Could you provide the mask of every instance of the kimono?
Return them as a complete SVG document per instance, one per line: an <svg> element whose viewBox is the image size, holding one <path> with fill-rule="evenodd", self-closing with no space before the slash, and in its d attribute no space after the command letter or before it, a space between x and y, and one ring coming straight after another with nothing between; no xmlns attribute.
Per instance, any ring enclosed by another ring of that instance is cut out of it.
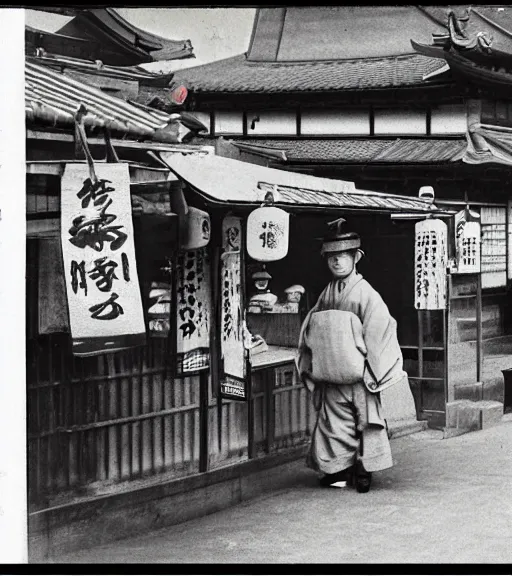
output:
<svg viewBox="0 0 512 576"><path fill-rule="evenodd" d="M368 473L393 466L386 424L378 392L408 377L403 370L403 360L396 333L396 324L380 295L355 270L347 279L331 281L321 294L318 301L305 318L300 332L297 366L302 381L313 395L314 406L317 411L317 419L306 464L316 470L329 475L352 467L358 455Z"/></svg>

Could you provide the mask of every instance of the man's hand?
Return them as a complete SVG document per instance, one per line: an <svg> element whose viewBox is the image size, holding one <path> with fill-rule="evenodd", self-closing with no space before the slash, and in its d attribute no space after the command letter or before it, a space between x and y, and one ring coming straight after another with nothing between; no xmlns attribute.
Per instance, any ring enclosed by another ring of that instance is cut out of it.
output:
<svg viewBox="0 0 512 576"><path fill-rule="evenodd" d="M372 372L368 364L367 360L366 359L365 363L363 375L363 379L365 386L369 389L367 390L373 391L377 389L378 388L378 384L373 376Z"/></svg>

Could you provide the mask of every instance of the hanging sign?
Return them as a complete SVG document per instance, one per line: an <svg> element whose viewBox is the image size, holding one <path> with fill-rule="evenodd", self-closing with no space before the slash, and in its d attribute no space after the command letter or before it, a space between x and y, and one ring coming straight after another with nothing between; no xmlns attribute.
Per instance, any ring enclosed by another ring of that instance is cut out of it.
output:
<svg viewBox="0 0 512 576"><path fill-rule="evenodd" d="M177 372L183 374L209 369L210 324L211 312L210 274L210 265L208 253L206 249L183 252L178 258L177 277L177 313L176 317L177 325Z"/></svg>
<svg viewBox="0 0 512 576"><path fill-rule="evenodd" d="M447 262L447 226L443 221L436 219L429 219L416 223L415 229L415 309L437 310L446 308L447 278L446 274Z"/></svg>
<svg viewBox="0 0 512 576"><path fill-rule="evenodd" d="M185 250L194 250L205 247L209 243L211 230L211 226L210 217L208 213L193 207L189 207L186 219L186 230L183 248Z"/></svg>
<svg viewBox="0 0 512 576"><path fill-rule="evenodd" d="M232 216L225 216L222 225L223 251L221 257L221 354L224 365L225 380L221 382L221 394L239 399L246 399L246 395L242 396L232 393L233 386L239 381L238 388L245 386L246 366L246 353L243 336L243 305L242 298L241 265L242 224L240 218Z"/></svg>
<svg viewBox="0 0 512 576"><path fill-rule="evenodd" d="M129 165L122 163L96 164L97 183L91 180L87 164L67 164L62 178L61 225L61 239L73 351L74 355L85 356L105 353L145 343L145 329L143 309L135 259L130 191Z"/></svg>
<svg viewBox="0 0 512 576"><path fill-rule="evenodd" d="M486 288L506 286L507 282L507 211L505 207L497 206L488 207L482 206L481 211L482 238L481 257L482 288Z"/></svg>
<svg viewBox="0 0 512 576"><path fill-rule="evenodd" d="M475 214L468 210L462 210L455 215L456 253L457 273L480 273L480 268L481 227L478 221L479 215Z"/></svg>
<svg viewBox="0 0 512 576"><path fill-rule="evenodd" d="M263 207L255 210L249 214L247 221L247 251L250 257L258 261L265 262L283 259L288 254L289 228L289 214L283 210L275 207Z"/></svg>
<svg viewBox="0 0 512 576"><path fill-rule="evenodd" d="M228 376L221 382L221 392L222 396L228 398L238 400L247 400L247 391L246 382L241 380L237 380Z"/></svg>

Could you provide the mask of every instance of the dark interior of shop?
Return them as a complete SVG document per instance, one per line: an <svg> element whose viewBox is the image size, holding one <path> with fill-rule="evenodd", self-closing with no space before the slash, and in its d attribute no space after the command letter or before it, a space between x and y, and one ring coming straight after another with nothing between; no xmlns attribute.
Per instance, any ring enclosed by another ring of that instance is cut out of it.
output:
<svg viewBox="0 0 512 576"><path fill-rule="evenodd" d="M358 270L381 295L399 324L400 343L415 344L417 340L416 329L416 313L413 302L414 224L393 222L388 215L377 214L364 216L346 215L346 231L355 231L360 234L365 255L358 265ZM305 293L301 301L301 316L314 305L320 293L330 280L330 274L325 261L320 254L322 239L327 229L327 223L338 218L339 214L328 215L324 213L317 215L292 214L290 220L289 250L286 259L274 262L268 262L265 267L272 277L267 288L282 301L286 300L284 290L291 285L297 284L305 287ZM261 263L248 260L247 265L248 297L255 290L250 280L252 273L263 268Z"/></svg>

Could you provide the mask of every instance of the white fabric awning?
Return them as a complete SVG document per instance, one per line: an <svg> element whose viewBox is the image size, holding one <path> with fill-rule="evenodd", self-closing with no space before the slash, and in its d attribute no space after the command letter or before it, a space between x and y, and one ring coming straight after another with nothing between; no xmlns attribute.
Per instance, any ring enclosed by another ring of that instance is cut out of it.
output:
<svg viewBox="0 0 512 576"><path fill-rule="evenodd" d="M228 158L212 155L162 153L160 157L175 175L200 193L212 203L243 205L257 205L263 203L268 192L277 192L274 204L286 207L364 210L373 210L391 212L414 212L427 213L444 211L437 208L427 199L375 192L357 189L353 182L318 177L265 167Z"/></svg>

